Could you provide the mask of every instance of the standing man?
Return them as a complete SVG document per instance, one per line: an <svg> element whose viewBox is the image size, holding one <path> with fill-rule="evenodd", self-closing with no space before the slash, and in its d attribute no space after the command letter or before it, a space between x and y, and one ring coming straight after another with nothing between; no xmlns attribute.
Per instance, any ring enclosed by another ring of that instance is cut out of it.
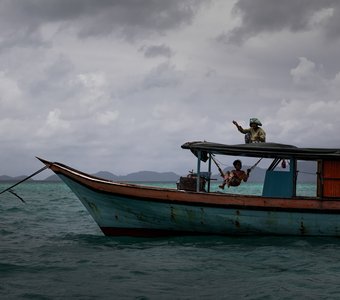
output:
<svg viewBox="0 0 340 300"><path fill-rule="evenodd" d="M259 119L255 118L251 118L249 122L250 126L251 127L247 129L243 129L236 121L233 121L233 123L241 133L245 134L245 142L248 143L257 143L266 142L266 135L265 131L261 128L258 126L262 126L262 124Z"/></svg>

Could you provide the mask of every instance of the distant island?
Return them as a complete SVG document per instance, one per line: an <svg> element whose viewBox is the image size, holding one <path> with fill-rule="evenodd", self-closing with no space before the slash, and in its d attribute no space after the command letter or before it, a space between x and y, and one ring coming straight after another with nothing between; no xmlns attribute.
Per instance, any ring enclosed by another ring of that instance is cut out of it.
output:
<svg viewBox="0 0 340 300"><path fill-rule="evenodd" d="M106 171L101 171L94 174L90 174L93 176L114 181L137 182L176 182L181 176L173 172L164 172L144 171L136 172L123 176L119 176ZM23 175L15 177L4 175L0 175L0 182L17 182L27 177ZM31 181L48 182L61 181L61 179L56 175L52 175L42 180L36 180L33 178L28 180Z"/></svg>
<svg viewBox="0 0 340 300"><path fill-rule="evenodd" d="M101 171L91 175L96 177L110 180L114 181L127 182L177 182L181 176L187 176L185 175L179 175L173 172L165 172L143 171L136 172L128 174L129 175L119 176L114 174L106 171ZM298 174L298 182L304 183L311 182L316 182L316 166L311 164L308 162L300 162L298 166L299 171ZM258 183L259 182L263 182L264 180L266 169L257 167L252 171L248 182ZM23 175L15 177L4 175L0 176L0 182L18 182L22 180L27 177ZM43 180L39 180L31 179L28 181L51 182L57 182L62 180L56 175L52 175ZM218 174L214 174L210 177L215 180L221 181L221 176ZM224 172L232 169L231 167L224 168ZM249 168L249 166L244 166L243 169Z"/></svg>
<svg viewBox="0 0 340 300"><path fill-rule="evenodd" d="M173 172L165 172L143 171L136 172L123 176L119 176L109 172L105 171L101 171L91 175L96 177L110 180L114 181L133 182L176 182L181 176ZM57 175L52 175L48 177L43 181L62 181Z"/></svg>

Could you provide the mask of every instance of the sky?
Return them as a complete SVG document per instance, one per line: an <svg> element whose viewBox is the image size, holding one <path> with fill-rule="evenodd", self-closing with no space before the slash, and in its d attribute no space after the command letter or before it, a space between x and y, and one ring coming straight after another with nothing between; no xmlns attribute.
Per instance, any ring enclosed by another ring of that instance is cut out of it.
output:
<svg viewBox="0 0 340 300"><path fill-rule="evenodd" d="M107 171L120 175L143 170L162 172L171 171L181 175L196 167L196 161L190 151L181 149L183 142L203 140L227 144L239 144L244 142L244 136L235 129L233 119L247 129L251 117L259 118L267 135L267 141L306 147L323 147L340 148L339 132L340 122L340 2L336 0L288 0L284 1L262 0L51 0L0 0L0 175L18 176L31 174L42 167L36 156L67 164L88 173Z"/></svg>

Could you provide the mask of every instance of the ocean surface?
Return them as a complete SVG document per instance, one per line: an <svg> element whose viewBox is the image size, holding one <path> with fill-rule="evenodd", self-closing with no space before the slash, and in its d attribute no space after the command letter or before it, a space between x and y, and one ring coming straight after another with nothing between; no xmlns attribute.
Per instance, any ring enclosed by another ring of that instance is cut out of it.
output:
<svg viewBox="0 0 340 300"><path fill-rule="evenodd" d="M159 238L151 239L122 237L124 238L105 237L77 198L63 183L22 183L14 191L24 199L25 203L9 193L0 194L0 299L340 299L340 239L334 238L279 237L225 237L213 236ZM299 186L298 194L315 195L315 186L306 184ZM261 192L261 186L256 184L243 184L242 189L255 194ZM1 191L11 184L0 184ZM217 189L216 183L211 189Z"/></svg>

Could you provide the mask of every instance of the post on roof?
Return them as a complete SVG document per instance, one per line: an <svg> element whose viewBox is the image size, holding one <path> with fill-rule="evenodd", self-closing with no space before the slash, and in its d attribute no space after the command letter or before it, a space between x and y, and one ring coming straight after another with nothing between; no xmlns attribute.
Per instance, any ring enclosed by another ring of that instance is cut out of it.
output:
<svg viewBox="0 0 340 300"><path fill-rule="evenodd" d="M201 150L198 150L197 153L197 159L198 157L197 164L197 177L196 188L196 192L199 192L200 190L200 173L201 157Z"/></svg>
<svg viewBox="0 0 340 300"><path fill-rule="evenodd" d="M211 165L212 155L213 154L209 153L209 157L208 168L208 192L210 192L210 188L211 174Z"/></svg>
<svg viewBox="0 0 340 300"><path fill-rule="evenodd" d="M295 197L296 195L297 176L298 175L297 166L297 160L295 158L291 158L290 161L291 171L293 175L292 178L293 182L292 183L293 188L292 189L292 197Z"/></svg>

